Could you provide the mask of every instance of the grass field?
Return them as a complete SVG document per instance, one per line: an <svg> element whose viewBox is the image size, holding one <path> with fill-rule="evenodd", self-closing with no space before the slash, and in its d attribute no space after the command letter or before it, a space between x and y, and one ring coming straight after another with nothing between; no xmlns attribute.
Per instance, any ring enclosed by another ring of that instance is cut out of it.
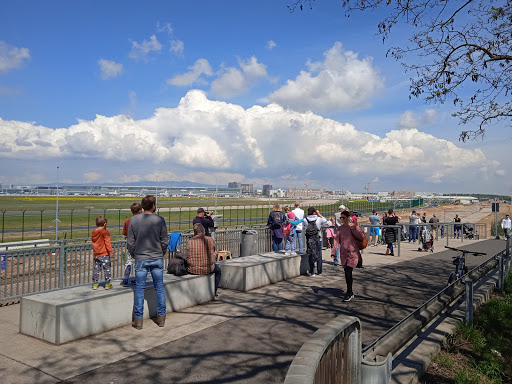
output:
<svg viewBox="0 0 512 384"><path fill-rule="evenodd" d="M157 213L166 219L169 231L190 229L198 206L223 216L216 221L221 227L244 225L266 224L269 211L274 203L293 206L294 200L288 199L259 199L219 198L216 202L215 198L177 198L159 197ZM81 196L60 196L58 203L59 210L58 239L87 238L94 227L96 216L103 215L107 217L111 235L119 235L125 219L131 216L129 208L132 203L141 201L139 197L103 197ZM16 196L0 196L0 242L41 239L46 238L55 239L56 197ZM372 207L380 211L389 209L389 203L372 203L365 200L345 200L344 203L349 205L351 209L366 213L371 212ZM333 200L315 205L326 216L331 215L341 202Z"/></svg>

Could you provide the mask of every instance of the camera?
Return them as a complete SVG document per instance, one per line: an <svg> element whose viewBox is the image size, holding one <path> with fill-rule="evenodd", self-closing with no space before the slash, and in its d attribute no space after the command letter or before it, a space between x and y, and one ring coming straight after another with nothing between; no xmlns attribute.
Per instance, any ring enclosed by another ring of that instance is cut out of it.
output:
<svg viewBox="0 0 512 384"><path fill-rule="evenodd" d="M209 215L211 213L208 211L204 211L205 215Z"/></svg>

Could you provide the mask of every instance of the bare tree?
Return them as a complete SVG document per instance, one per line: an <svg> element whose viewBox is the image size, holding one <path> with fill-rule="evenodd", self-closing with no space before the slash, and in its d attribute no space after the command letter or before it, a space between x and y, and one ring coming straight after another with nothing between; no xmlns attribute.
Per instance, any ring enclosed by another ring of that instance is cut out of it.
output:
<svg viewBox="0 0 512 384"><path fill-rule="evenodd" d="M510 101L512 87L511 68L512 52L512 0L360 0L354 1L342 0L341 4L347 17L357 11L379 10L383 16L377 27L384 43L397 23L404 23L414 27L407 46L389 48L388 54L400 61L407 71L412 71L415 75L411 80L410 97L421 97L430 102L438 103L453 102L457 109L453 116L458 117L462 125L472 122L476 123L475 129L463 129L459 139L463 141L482 136L489 125L503 121L510 125L512 114L512 105ZM288 7L292 11L306 7L312 9L315 0L292 1Z"/></svg>

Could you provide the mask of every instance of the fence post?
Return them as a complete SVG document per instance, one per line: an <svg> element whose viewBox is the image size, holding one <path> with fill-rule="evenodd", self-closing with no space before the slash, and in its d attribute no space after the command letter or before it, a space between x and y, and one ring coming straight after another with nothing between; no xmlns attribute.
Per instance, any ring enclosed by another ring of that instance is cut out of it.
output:
<svg viewBox="0 0 512 384"><path fill-rule="evenodd" d="M58 289L62 289L64 285L64 272L65 254L65 240L61 240L60 242L59 261L59 268L58 285Z"/></svg>
<svg viewBox="0 0 512 384"><path fill-rule="evenodd" d="M509 273L510 263L511 265L510 253L511 237L510 236L506 238L506 247L505 254L506 258L505 269L505 279L508 275Z"/></svg>
<svg viewBox="0 0 512 384"><path fill-rule="evenodd" d="M499 275L498 286L498 290L502 292L504 291L504 255L501 253L499 256Z"/></svg>
<svg viewBox="0 0 512 384"><path fill-rule="evenodd" d="M24 230L25 218L25 214L26 210L22 210L22 242L24 239Z"/></svg>
<svg viewBox="0 0 512 384"><path fill-rule="evenodd" d="M465 292L466 299L465 320L466 324L473 326L473 281L469 279L466 279L465 282L466 289Z"/></svg>
<svg viewBox="0 0 512 384"><path fill-rule="evenodd" d="M41 240L43 237L43 233L42 235L43 229L43 214L44 210L40 210L40 236Z"/></svg>
<svg viewBox="0 0 512 384"><path fill-rule="evenodd" d="M6 210L2 210L2 244L4 241L4 232L5 216Z"/></svg>
<svg viewBox="0 0 512 384"><path fill-rule="evenodd" d="M71 209L70 214L70 231L71 233L70 238L73 239L73 213L74 209Z"/></svg>

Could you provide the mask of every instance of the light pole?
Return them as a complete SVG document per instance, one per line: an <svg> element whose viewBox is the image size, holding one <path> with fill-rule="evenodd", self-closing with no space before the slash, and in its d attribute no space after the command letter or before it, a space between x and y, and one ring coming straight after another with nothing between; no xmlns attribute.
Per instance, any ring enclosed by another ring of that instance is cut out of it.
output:
<svg viewBox="0 0 512 384"><path fill-rule="evenodd" d="M59 221L58 216L58 212L59 194L58 186L59 182L59 166L57 166L57 174L56 193L56 208L55 231L55 239L57 242L58 238L58 223Z"/></svg>

